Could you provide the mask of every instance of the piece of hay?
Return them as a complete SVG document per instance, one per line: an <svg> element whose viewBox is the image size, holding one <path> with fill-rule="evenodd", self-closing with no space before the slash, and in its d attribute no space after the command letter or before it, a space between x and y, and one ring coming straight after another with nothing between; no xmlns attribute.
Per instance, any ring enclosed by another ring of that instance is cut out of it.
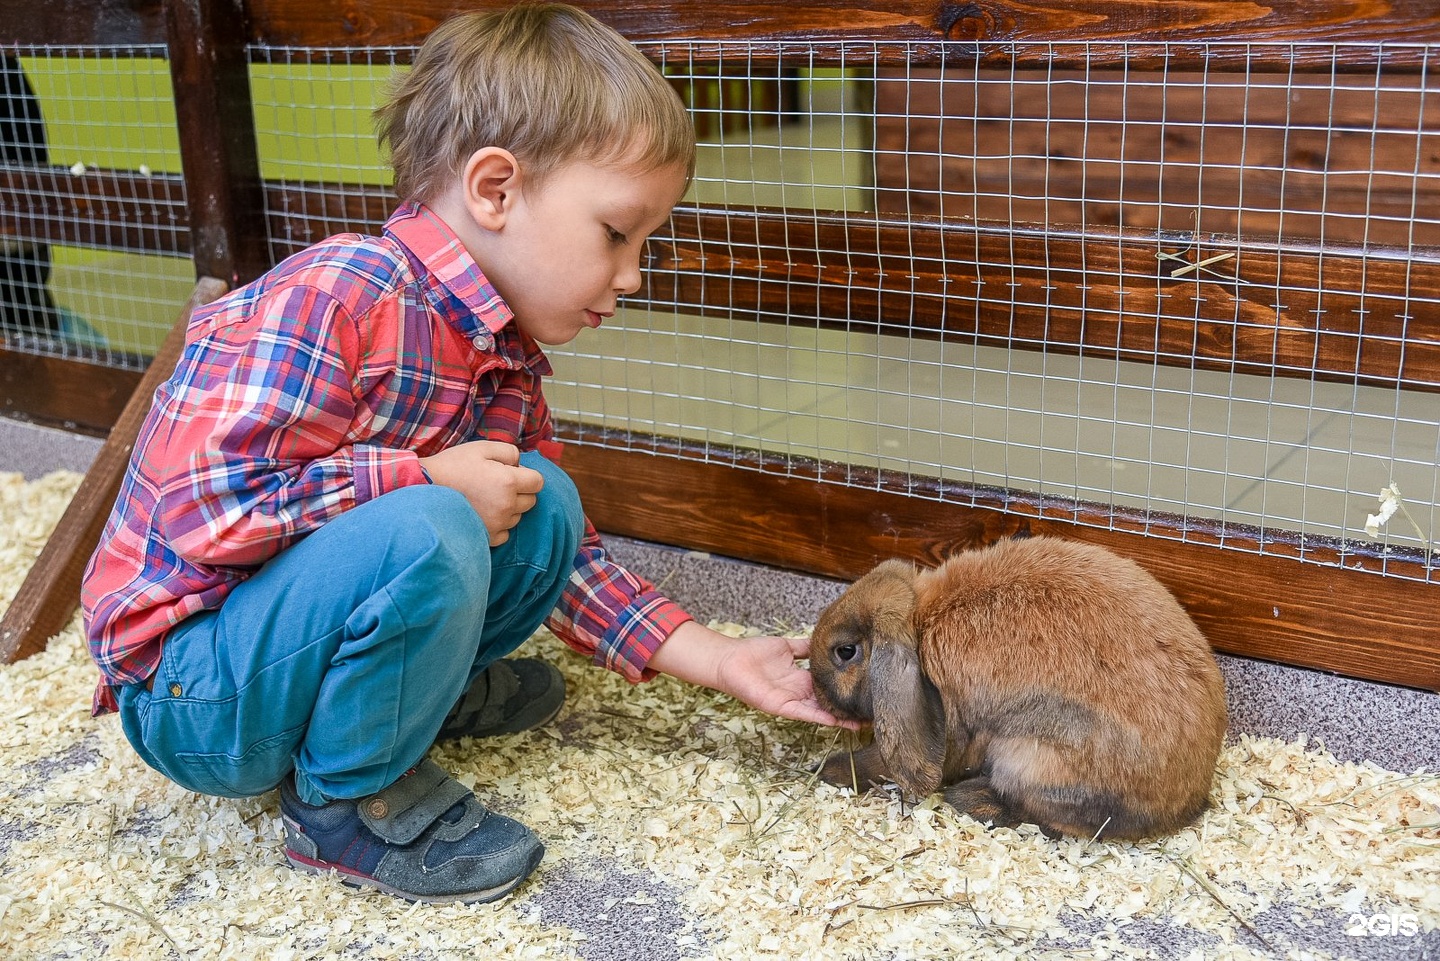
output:
<svg viewBox="0 0 1440 961"><path fill-rule="evenodd" d="M284 860L274 794L233 802L187 793L145 768L126 743L113 716L92 720L88 708L95 679L76 620L40 654L0 672L0 957L355 958L496 956L510 958L856 958L1147 957L1162 943L1196 958L1326 957L1375 945L1345 933L1356 917L1415 919L1410 944L1432 944L1440 911L1440 777L1341 763L1316 746L1241 736L1220 757L1212 810L1190 830L1147 843L1047 839L1032 828L990 830L930 798L916 804L883 793L859 797L816 782L809 768L836 745L836 732L763 716L714 693L663 678L639 687L595 669L543 630L526 649L562 667L572 695L560 718L539 732L436 748L433 756L497 810L519 818L541 833L549 851L536 877L497 905L418 906L292 871ZM0 473L0 603L7 604L79 480L60 473L31 484ZM593 882L592 924L558 924L546 877L572 891ZM623 944L587 940L615 920L664 944L648 957ZM607 892L603 885L628 877L648 878ZM732 636L755 632L750 627L720 624Z"/></svg>

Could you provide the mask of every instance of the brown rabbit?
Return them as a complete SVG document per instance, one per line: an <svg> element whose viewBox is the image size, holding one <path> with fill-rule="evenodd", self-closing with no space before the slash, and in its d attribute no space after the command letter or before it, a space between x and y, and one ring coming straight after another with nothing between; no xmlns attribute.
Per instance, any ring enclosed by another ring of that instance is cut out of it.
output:
<svg viewBox="0 0 1440 961"><path fill-rule="evenodd" d="M943 786L945 799L957 809L1001 827L1034 822L1048 834L1138 838L1174 832L1192 821L1205 809L1227 723L1223 682L1209 644L1173 596L1137 564L1100 548L1066 540L1041 537L1011 540L952 557L938 569L919 572L907 561L888 560L860 579L820 615L809 649L818 698L840 718L873 722L874 742L855 753L841 752L825 760L819 772L828 783L861 787L893 781L910 794L923 797Z"/></svg>

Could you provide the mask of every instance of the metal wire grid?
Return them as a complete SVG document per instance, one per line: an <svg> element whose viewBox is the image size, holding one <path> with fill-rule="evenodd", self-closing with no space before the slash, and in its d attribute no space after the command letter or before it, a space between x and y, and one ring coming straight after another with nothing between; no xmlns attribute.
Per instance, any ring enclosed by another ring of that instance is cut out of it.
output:
<svg viewBox="0 0 1440 961"><path fill-rule="evenodd" d="M385 86L396 70L403 51L392 48L345 48L329 49L259 46L251 48L250 81L262 175L272 198L308 213L310 217L284 221L286 234L270 237L271 251L277 260L338 232L357 229L356 212L369 212L359 221L378 231L395 202L388 189L392 176L378 149L371 113L383 101Z"/></svg>
<svg viewBox="0 0 1440 961"><path fill-rule="evenodd" d="M152 202L145 225L124 221L108 198L126 195L125 182L181 172L170 75L164 46L95 45L9 47L4 52L9 117L39 117L44 126L13 123L7 126L0 175L26 178L27 199L4 216L15 229L2 238L10 288L0 330L10 348L41 354L79 358L115 366L141 370L167 332L194 282L193 266L186 255L188 219L182 183ZM111 237L147 231L150 246L177 251L171 258L118 249ZM65 243L54 243L44 223L58 212L71 221Z"/></svg>
<svg viewBox="0 0 1440 961"><path fill-rule="evenodd" d="M770 469L817 477L814 461L848 466L841 483L913 487L917 496L964 500L994 489L1027 493L1054 504L1077 503L1260 530L1261 551L1271 535L1340 542L1406 557L1393 576L1434 578L1429 551L1440 520L1440 403L1431 392L1196 368L1182 350L1141 363L1050 345L1021 331L1008 346L953 342L799 323L767 303L746 304L735 274L720 266L706 274L704 294L672 311L639 298L597 334L550 352L557 372L547 394L561 419L611 429L602 442L653 451L655 436L686 439L685 456L749 465L757 451ZM805 45L756 48L740 43L708 44L703 64L686 43L643 47L691 100L701 137L699 170L680 216L723 206L757 206L901 225L934 217L1049 238L1115 237L1129 230L1187 231L1198 241L1220 234L1279 249L1363 244L1366 256L1430 257L1440 177L1440 107L1429 71L1396 74L1380 69L1369 75L1299 71L980 68L971 60L949 71L876 71L875 62L906 63L873 44L844 45L840 62L818 63ZM265 48L254 54L260 140L293 163L319 139L353 141L283 176L374 185L387 178L366 124L396 50L327 51L352 74L341 80L310 63L314 51ZM969 286L958 272L950 278L980 305L1049 306L1047 290L1128 281L1056 265L1039 286L1018 282ZM1432 290L1365 289L1362 301L1410 316L1408 340L1433 342L1439 313ZM1368 535L1366 516L1382 512L1377 493L1394 484L1404 508ZM794 252L779 246L759 252L774 265L774 284L782 284ZM877 282L902 303L912 279L902 275ZM706 263L727 264L725 244L707 240ZM301 246L317 238L272 238L279 247ZM833 260L877 252L823 250ZM656 287L666 287L665 268L651 269ZM1276 303L1293 293L1276 280Z"/></svg>

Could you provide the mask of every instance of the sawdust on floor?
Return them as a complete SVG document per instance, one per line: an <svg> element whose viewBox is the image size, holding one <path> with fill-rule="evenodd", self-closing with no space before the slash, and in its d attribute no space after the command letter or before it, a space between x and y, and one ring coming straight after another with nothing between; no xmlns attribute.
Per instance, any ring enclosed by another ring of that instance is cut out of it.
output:
<svg viewBox="0 0 1440 961"><path fill-rule="evenodd" d="M142 765L112 717L89 717L94 674L75 619L40 655L0 669L0 956L23 958L446 958L476 955L512 958L944 958L1147 957L1158 941L1194 958L1332 957L1376 933L1377 917L1416 943L1431 944L1440 920L1440 777L1338 762L1316 746L1245 737L1226 747L1218 767L1212 808L1194 827L1152 843L1054 841L1029 828L992 831L928 798L916 804L883 792L860 797L816 782L807 769L847 735L759 715L723 696L663 678L637 687L593 667L543 630L526 647L564 670L572 696L557 722L537 732L434 749L433 756L495 809L533 826L549 849L535 878L492 906L413 905L293 871L286 867L274 793L236 802L183 791ZM0 473L0 611L8 604L80 478L61 472L28 484L17 475Z"/></svg>

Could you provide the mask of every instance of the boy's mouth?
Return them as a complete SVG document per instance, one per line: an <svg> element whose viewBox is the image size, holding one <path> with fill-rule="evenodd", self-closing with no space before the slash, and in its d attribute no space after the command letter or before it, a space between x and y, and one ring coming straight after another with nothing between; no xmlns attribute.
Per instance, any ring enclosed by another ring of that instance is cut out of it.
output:
<svg viewBox="0 0 1440 961"><path fill-rule="evenodd" d="M593 329L598 329L611 314L603 314L588 309L584 311L587 325Z"/></svg>

